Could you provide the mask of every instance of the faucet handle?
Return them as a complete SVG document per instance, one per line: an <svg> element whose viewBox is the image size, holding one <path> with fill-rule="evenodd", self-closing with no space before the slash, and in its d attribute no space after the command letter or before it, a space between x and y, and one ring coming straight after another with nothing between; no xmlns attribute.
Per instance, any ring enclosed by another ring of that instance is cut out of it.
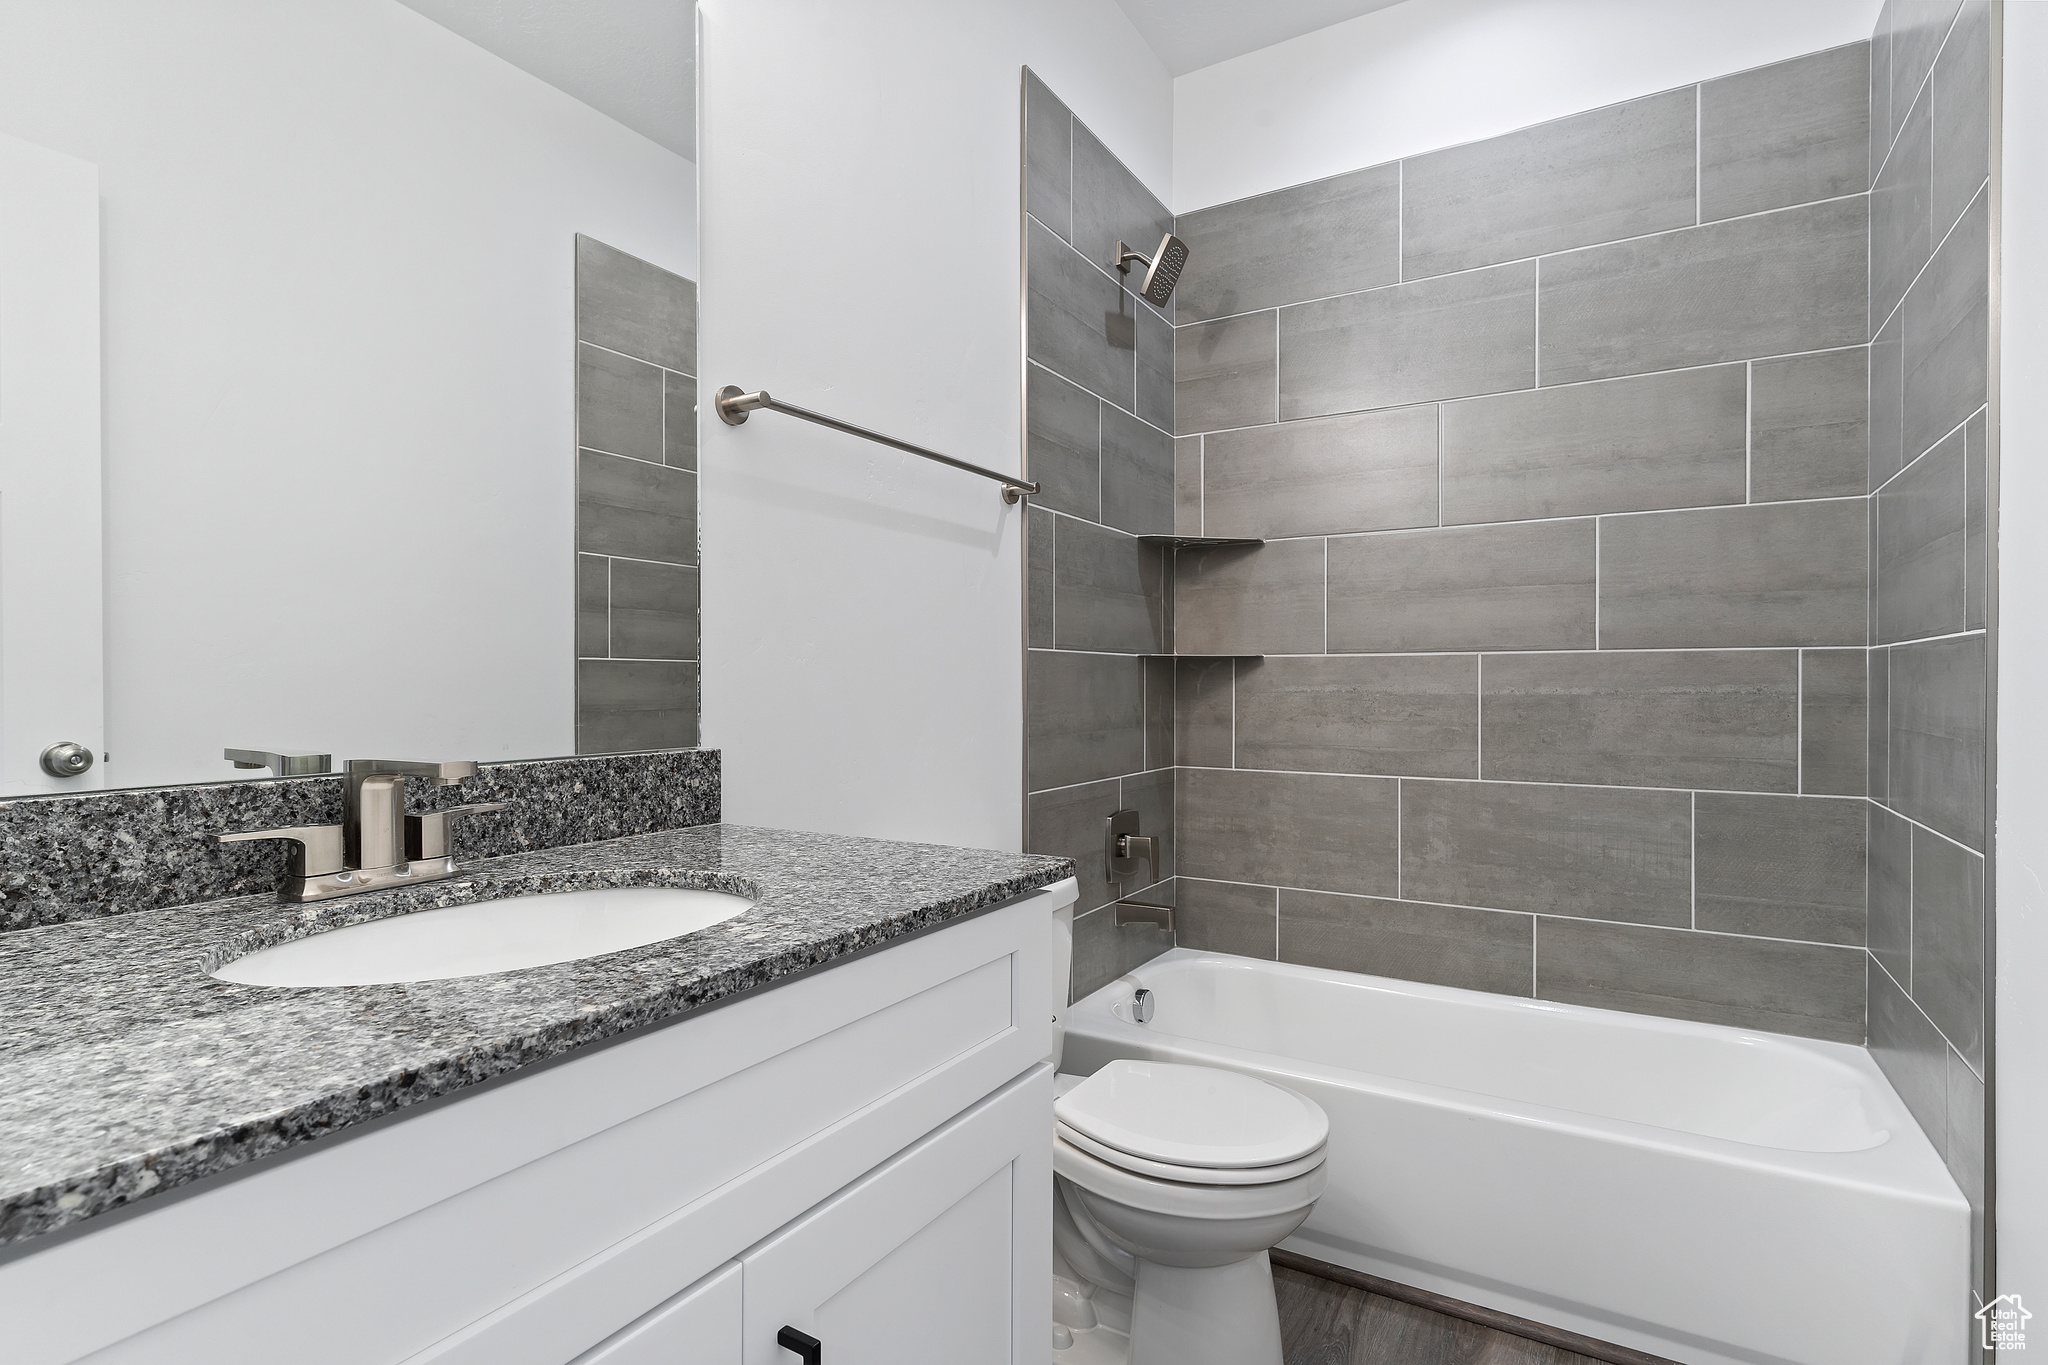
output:
<svg viewBox="0 0 2048 1365"><path fill-rule="evenodd" d="M291 876L301 878L314 878L342 871L346 869L344 826L336 824L305 826L215 835L217 842L224 843L272 840L290 840L297 844L292 854Z"/></svg>
<svg viewBox="0 0 2048 1365"><path fill-rule="evenodd" d="M250 749L226 748L223 752L224 759L233 763L236 768L246 770L270 769L279 777L326 774L332 771L332 758L330 754L291 750L273 751Z"/></svg>
<svg viewBox="0 0 2048 1365"><path fill-rule="evenodd" d="M406 817L408 861L450 856L450 823L456 819L510 809L510 802L500 801L460 805L441 811Z"/></svg>

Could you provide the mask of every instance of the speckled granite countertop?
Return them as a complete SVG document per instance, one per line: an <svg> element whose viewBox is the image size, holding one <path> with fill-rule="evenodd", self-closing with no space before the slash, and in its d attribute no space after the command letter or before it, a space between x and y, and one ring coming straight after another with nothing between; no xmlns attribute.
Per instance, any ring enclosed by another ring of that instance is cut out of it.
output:
<svg viewBox="0 0 2048 1365"><path fill-rule="evenodd" d="M0 933L0 1245L19 1242L223 1170L993 905L1073 873L1065 859L715 824L477 862L451 881L294 908L263 895ZM739 891L760 901L749 913L684 938L576 962L458 980L344 988L277 989L218 982L207 970L264 944L418 908L539 891L642 883Z"/></svg>

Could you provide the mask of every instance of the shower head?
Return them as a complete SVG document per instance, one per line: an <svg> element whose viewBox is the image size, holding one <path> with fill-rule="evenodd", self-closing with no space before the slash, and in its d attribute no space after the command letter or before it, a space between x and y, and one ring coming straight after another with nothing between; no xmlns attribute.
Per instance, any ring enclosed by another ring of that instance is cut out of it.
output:
<svg viewBox="0 0 2048 1365"><path fill-rule="evenodd" d="M1130 249L1121 240L1117 244L1118 254L1117 269L1128 275L1133 261L1146 263L1147 267L1140 289L1141 294L1156 307L1163 307L1171 297L1188 257L1188 249L1183 241L1171 233L1166 233L1156 252L1150 257Z"/></svg>

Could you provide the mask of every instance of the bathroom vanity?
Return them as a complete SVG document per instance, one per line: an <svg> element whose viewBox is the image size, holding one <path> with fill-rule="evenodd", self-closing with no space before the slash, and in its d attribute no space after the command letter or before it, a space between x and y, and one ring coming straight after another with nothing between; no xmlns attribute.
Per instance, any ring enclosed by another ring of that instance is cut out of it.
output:
<svg viewBox="0 0 2048 1365"><path fill-rule="evenodd" d="M819 1340L836 1361L898 1359L908 1329L962 1360L1020 1359L1043 1348L1051 1105L1050 1022L1035 1009L1056 966L1047 917L1074 896L1066 860L709 825L486 861L434 893L446 905L591 884L712 886L756 901L750 911L688 936L594 959L464 979L331 989L275 989L216 980L208 972L258 944L395 911L377 894L313 908L254 897L41 928L0 938L0 992L17 1005L3 1069L11 1103L0 1143L0 1305L11 1363L217 1361L223 1352L326 1362L797 1362Z"/></svg>

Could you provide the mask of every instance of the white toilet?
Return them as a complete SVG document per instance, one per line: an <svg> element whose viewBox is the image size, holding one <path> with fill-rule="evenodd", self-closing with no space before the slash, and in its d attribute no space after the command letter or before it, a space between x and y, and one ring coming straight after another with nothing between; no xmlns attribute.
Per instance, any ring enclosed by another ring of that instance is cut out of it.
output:
<svg viewBox="0 0 2048 1365"><path fill-rule="evenodd" d="M1281 1365L1281 1343L1268 1251L1303 1222L1323 1189L1328 1117L1309 1098L1257 1078L1207 1067L1119 1059L1086 1078L1060 1076L1055 1103L1054 1196L1054 1360L1068 1365ZM1071 907L1055 912L1062 962L1071 960ZM1067 973L1059 972L1054 1066L1062 1048Z"/></svg>

